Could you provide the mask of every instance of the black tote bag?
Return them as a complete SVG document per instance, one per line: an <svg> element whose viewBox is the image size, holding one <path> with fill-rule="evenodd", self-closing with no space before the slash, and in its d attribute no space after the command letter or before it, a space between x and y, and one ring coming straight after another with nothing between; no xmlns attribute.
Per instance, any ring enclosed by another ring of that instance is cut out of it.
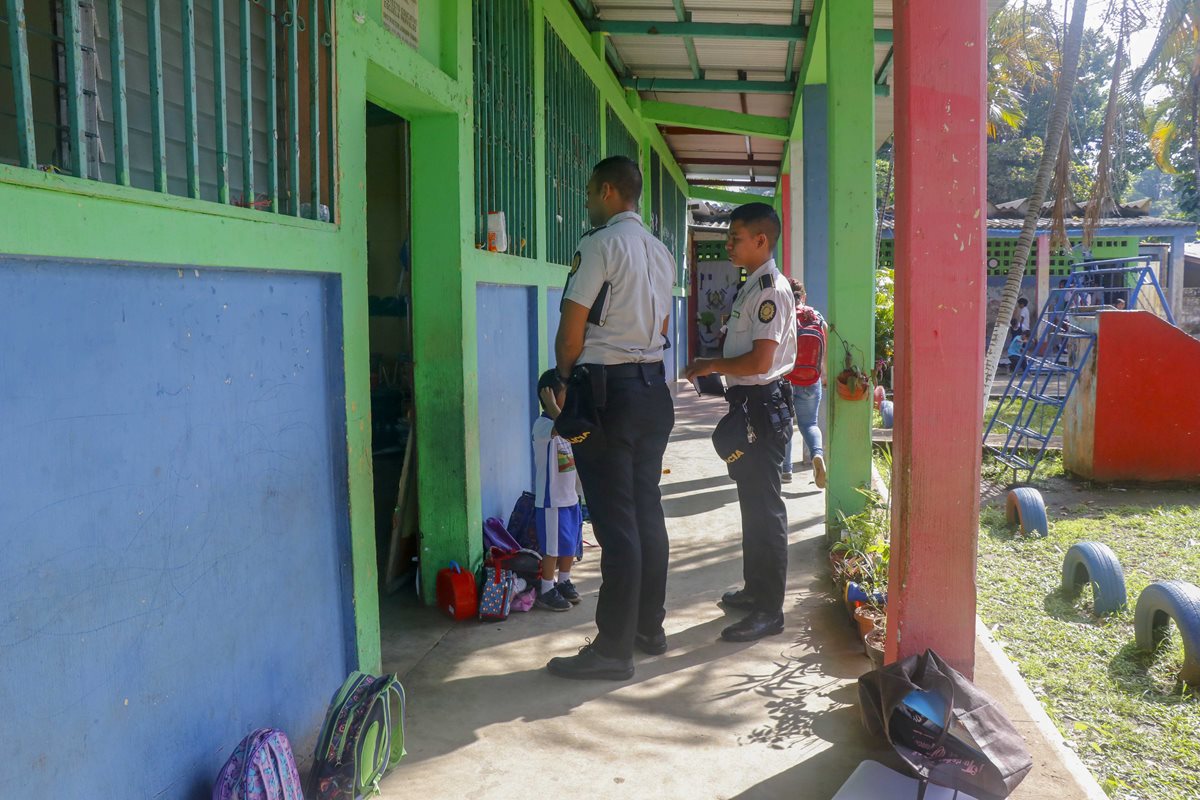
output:
<svg viewBox="0 0 1200 800"><path fill-rule="evenodd" d="M962 791L980 800L1003 800L1016 788L1032 768L1034 762L1022 738L996 703L929 649L921 655L912 656L859 677L860 711L866 729L887 739L919 778L935 785ZM946 719L930 720L915 712L904 700L915 690L933 693L936 705L944 705Z"/></svg>

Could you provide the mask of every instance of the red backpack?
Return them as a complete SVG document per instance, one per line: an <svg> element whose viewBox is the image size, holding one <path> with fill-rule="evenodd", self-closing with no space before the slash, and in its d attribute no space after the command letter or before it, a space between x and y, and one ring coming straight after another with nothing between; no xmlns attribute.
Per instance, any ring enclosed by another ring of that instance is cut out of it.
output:
<svg viewBox="0 0 1200 800"><path fill-rule="evenodd" d="M797 353L793 370L785 377L794 386L811 386L819 381L825 356L826 338L819 314L809 306L798 306L796 311L797 321Z"/></svg>

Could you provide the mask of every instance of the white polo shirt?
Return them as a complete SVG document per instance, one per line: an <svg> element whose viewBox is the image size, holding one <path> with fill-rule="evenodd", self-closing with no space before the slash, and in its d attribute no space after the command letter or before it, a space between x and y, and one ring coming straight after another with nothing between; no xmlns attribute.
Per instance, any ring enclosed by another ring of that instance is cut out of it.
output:
<svg viewBox="0 0 1200 800"><path fill-rule="evenodd" d="M723 350L724 358L733 358L751 351L755 340L770 340L778 343L770 369L766 373L747 376L725 376L728 386L768 384L785 376L793 369L796 357L796 322L795 301L789 281L776 269L775 261L771 259L754 271L742 286L734 302Z"/></svg>
<svg viewBox="0 0 1200 800"><path fill-rule="evenodd" d="M575 254L563 298L592 310L606 283L610 287L596 322L590 321L586 327L583 350L577 363L610 365L662 361L665 341L662 332L663 321L669 316L676 268L672 255L665 245L649 232L637 212L629 211L616 214L604 225L583 235Z"/></svg>

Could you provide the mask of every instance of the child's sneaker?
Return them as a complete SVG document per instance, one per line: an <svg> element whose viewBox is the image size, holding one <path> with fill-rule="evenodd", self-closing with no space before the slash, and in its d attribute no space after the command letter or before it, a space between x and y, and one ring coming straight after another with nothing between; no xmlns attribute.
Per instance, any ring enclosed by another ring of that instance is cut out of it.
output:
<svg viewBox="0 0 1200 800"><path fill-rule="evenodd" d="M545 592L539 592L534 603L535 607L550 611L561 612L567 611L571 609L572 605L561 593L558 585Z"/></svg>
<svg viewBox="0 0 1200 800"><path fill-rule="evenodd" d="M580 603L580 595L570 580L565 580L557 583L555 588L561 597L568 601L572 605L576 605Z"/></svg>

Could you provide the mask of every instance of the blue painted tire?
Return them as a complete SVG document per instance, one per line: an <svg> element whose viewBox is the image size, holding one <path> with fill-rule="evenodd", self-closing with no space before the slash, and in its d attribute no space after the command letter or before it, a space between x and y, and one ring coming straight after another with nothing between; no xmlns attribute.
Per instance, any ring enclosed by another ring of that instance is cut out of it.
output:
<svg viewBox="0 0 1200 800"><path fill-rule="evenodd" d="M1151 652L1159 646L1167 634L1169 622L1173 620L1184 645L1184 662L1179 678L1191 686L1200 686L1200 587L1184 581L1163 581L1151 584L1140 594L1135 611L1135 641L1138 649Z"/></svg>
<svg viewBox="0 0 1200 800"><path fill-rule="evenodd" d="M1010 491L1007 496L1006 509L1006 515L1009 525L1018 526L1022 534L1044 536L1048 535L1048 523L1045 505L1042 497L1039 491L1031 487L1019 487Z"/></svg>
<svg viewBox="0 0 1200 800"><path fill-rule="evenodd" d="M880 405L880 412L884 429L889 429L893 428L894 416L894 406L893 401L884 400Z"/></svg>
<svg viewBox="0 0 1200 800"><path fill-rule="evenodd" d="M1114 552L1106 545L1096 542L1081 542L1071 547L1065 555L1062 568L1062 591L1068 596L1076 596L1083 585L1091 583L1093 593L1093 605L1096 616L1104 616L1118 611L1127 606L1127 592L1123 570Z"/></svg>

